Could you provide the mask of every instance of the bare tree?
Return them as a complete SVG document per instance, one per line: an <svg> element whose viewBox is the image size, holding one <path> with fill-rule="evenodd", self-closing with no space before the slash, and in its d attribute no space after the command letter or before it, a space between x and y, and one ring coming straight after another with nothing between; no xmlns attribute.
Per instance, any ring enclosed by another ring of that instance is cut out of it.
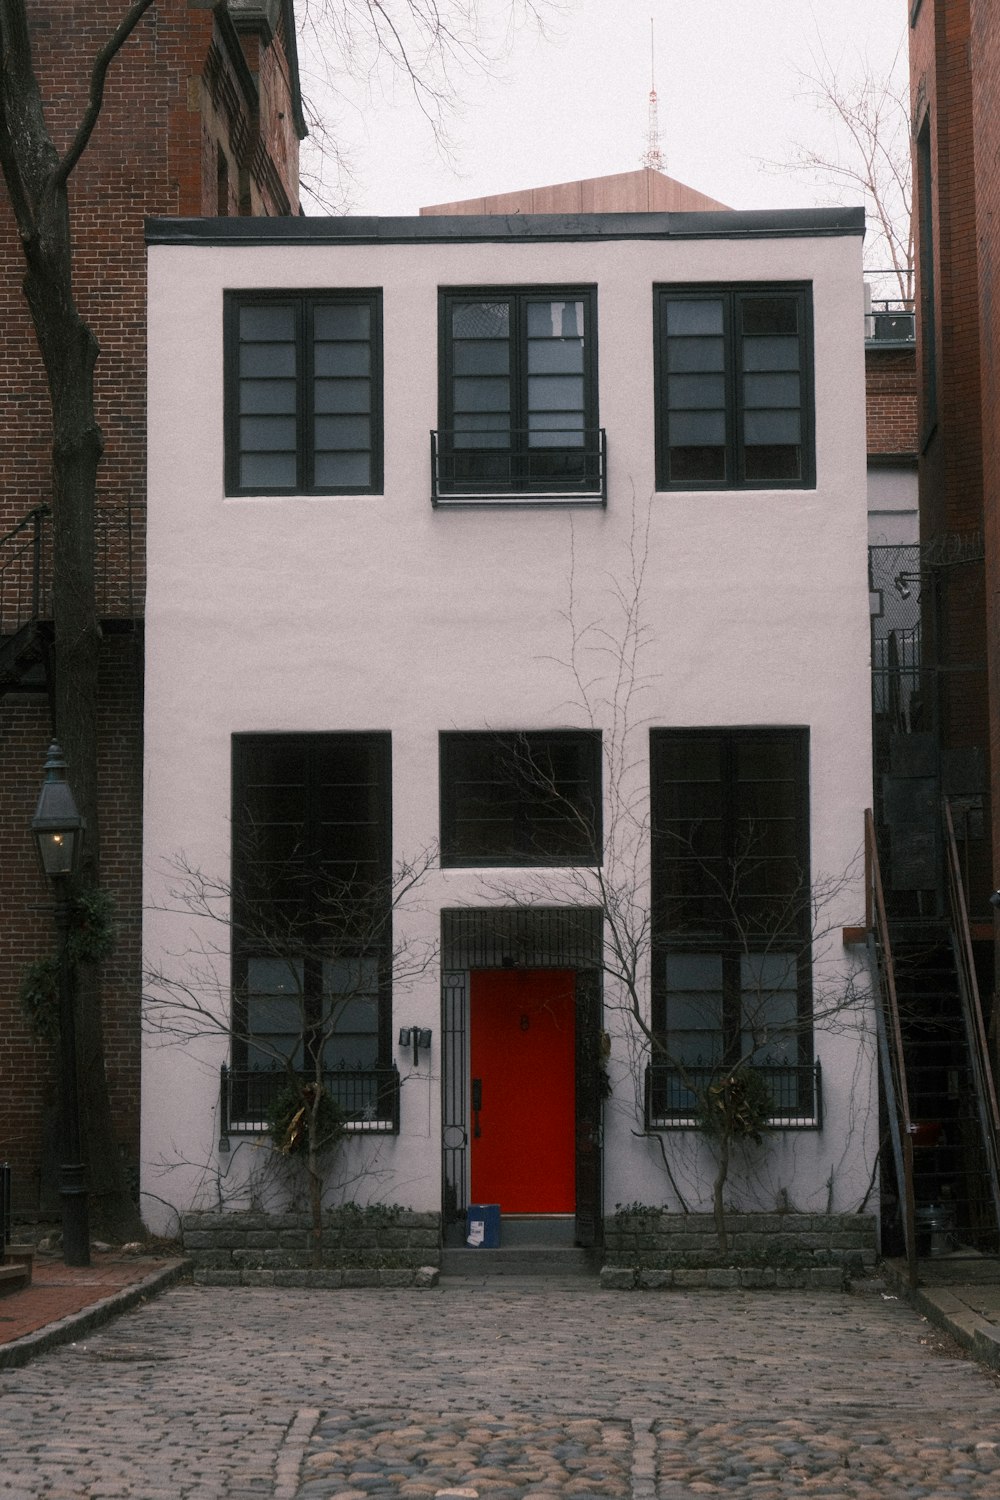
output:
<svg viewBox="0 0 1000 1500"><path fill-rule="evenodd" d="M727 1249L725 1192L735 1151L757 1145L782 1106L767 1079L794 1072L805 1099L812 1087L801 1064L816 1028L866 1031L870 996L868 970L823 981L817 958L840 925L835 912L857 872L808 879L804 871L790 866L783 884L762 904L758 889L764 837L751 818L744 822L738 847L724 860L708 854L697 812L685 817L681 831L654 825L649 778L646 701L653 680L644 665L654 639L642 613L650 518L635 512L622 571L608 575L608 604L598 619L581 620L572 545L565 622L569 651L555 660L573 686L566 706L575 720L601 730L605 770L603 822L600 831L592 809L568 795L526 737L504 737L512 782L531 787L537 797L577 829L573 843L594 849L594 863L556 872L484 881L486 892L504 904L596 907L602 915L605 1006L620 1018L634 1096L635 1134L655 1140L668 1180L684 1212L688 1210L662 1133L647 1107L647 1069L671 1104L666 1113L701 1131L715 1155L712 1198L720 1249ZM662 910L656 920L650 881L650 848L655 839L673 846L729 933L728 948L741 973L738 1014L721 1015L718 986L686 989L681 1023L655 1014L651 999L653 967L665 964L664 918L679 929L683 919Z"/></svg>
<svg viewBox="0 0 1000 1500"><path fill-rule="evenodd" d="M369 885L332 878L305 859L289 858L280 869L267 862L260 879L241 887L209 876L180 857L171 862L169 893L155 910L184 917L190 946L144 974L144 1028L166 1046L178 1048L204 1037L223 1037L231 1048L231 1089L255 1112L266 1112L272 1145L283 1157L304 1163L311 1214L311 1264L321 1266L324 1193L333 1157L358 1113L375 1120L387 1102L381 1098L373 1060L378 1048L379 995L388 986L397 994L425 973L436 959L436 946L394 932L397 917L410 905L434 857L427 852L396 866L387 881ZM371 1059L345 1057L359 1041L373 1052ZM235 957L236 984L230 985L230 962ZM294 899L308 888L308 902Z"/></svg>
<svg viewBox="0 0 1000 1500"><path fill-rule="evenodd" d="M769 164L773 170L786 172L790 169L821 188L847 189L862 196L869 226L865 246L865 263L873 269L891 273L895 296L906 301L913 298L914 234L912 211L909 87L905 69L906 51L904 40L889 68L882 71L869 58L859 58L856 70L835 62L821 48L813 54L811 70L801 75L801 92L833 126L832 142L824 147L798 143L789 162Z"/></svg>

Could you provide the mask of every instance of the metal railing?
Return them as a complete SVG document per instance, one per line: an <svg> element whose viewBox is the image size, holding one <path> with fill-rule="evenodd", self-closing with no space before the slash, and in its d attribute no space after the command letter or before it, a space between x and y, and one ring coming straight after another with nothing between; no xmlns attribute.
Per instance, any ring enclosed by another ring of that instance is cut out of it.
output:
<svg viewBox="0 0 1000 1500"><path fill-rule="evenodd" d="M874 269L865 271L865 341L876 344L912 344L915 340L915 299L912 295L912 273L898 273L891 269Z"/></svg>
<svg viewBox="0 0 1000 1500"><path fill-rule="evenodd" d="M4 1257L11 1240L12 1222L11 1187L11 1170L9 1164L5 1162L0 1164L0 1260Z"/></svg>
<svg viewBox="0 0 1000 1500"><path fill-rule="evenodd" d="M38 507L30 512L8 533L0 539L0 635L14 635L27 623L51 616L51 584L50 551L47 522L50 513L46 507Z"/></svg>
<svg viewBox="0 0 1000 1500"><path fill-rule="evenodd" d="M645 1120L647 1129L698 1128L697 1100L713 1082L724 1079L730 1070L717 1066L692 1066L655 1063L647 1066L645 1077ZM823 1124L822 1071L819 1060L809 1064L753 1064L749 1069L763 1081L770 1094L772 1110L768 1120L768 1127L788 1129L821 1129Z"/></svg>
<svg viewBox="0 0 1000 1500"><path fill-rule="evenodd" d="M968 1051L996 1228L1000 1231L1000 1113L974 961L963 878L950 803L945 799L943 806L946 874L951 914L951 939L955 960Z"/></svg>
<svg viewBox="0 0 1000 1500"><path fill-rule="evenodd" d="M400 1119L400 1077L396 1066L379 1069L340 1069L324 1071L321 1083L341 1110L350 1133L398 1134ZM257 1134L267 1130L269 1113L274 1101L290 1080L285 1069L248 1070L231 1068L224 1063L221 1068L220 1089L222 1120L221 1134ZM311 1081L311 1075L302 1075L303 1081Z"/></svg>
<svg viewBox="0 0 1000 1500"><path fill-rule="evenodd" d="M606 504L606 432L602 429L588 429L569 434L566 429L531 429L431 431L432 504L436 506Z"/></svg>
<svg viewBox="0 0 1000 1500"><path fill-rule="evenodd" d="M914 1127L910 1114L900 1016L891 943L883 890L873 814L869 808L865 813L866 924L868 948L873 975L877 976L875 1009L879 1053L901 1209L901 1217L910 1286L917 1285L917 1258L913 1172L913 1145Z"/></svg>
<svg viewBox="0 0 1000 1500"><path fill-rule="evenodd" d="M28 513L10 532L0 538L0 635L13 636L27 623L52 620L52 517L50 507L40 505ZM137 575L141 562L142 537L138 514L127 499L121 503L99 505L95 512L94 539L95 589L99 614L106 619L135 618L141 606L140 585Z"/></svg>

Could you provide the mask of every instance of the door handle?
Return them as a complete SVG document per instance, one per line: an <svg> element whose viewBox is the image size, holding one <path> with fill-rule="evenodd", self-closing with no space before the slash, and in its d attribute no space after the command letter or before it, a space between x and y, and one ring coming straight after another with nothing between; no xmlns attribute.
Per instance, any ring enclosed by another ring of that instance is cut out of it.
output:
<svg viewBox="0 0 1000 1500"><path fill-rule="evenodd" d="M473 1078L472 1085L473 1138L480 1138L481 1134L479 1116L482 1105L482 1078Z"/></svg>

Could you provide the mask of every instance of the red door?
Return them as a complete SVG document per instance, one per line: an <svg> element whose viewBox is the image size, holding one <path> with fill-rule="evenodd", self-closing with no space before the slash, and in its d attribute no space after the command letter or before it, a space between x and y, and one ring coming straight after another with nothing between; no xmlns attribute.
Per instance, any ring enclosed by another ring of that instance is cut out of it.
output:
<svg viewBox="0 0 1000 1500"><path fill-rule="evenodd" d="M554 970L510 971L473 971L471 976L470 1038L472 1093L471 1202L499 1204L502 1213L572 1213L575 1209L575 972Z"/></svg>

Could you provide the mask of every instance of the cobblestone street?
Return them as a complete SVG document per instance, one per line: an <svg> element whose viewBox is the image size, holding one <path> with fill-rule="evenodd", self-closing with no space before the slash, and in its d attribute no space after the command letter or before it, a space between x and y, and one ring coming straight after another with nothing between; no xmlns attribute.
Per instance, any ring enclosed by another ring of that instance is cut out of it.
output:
<svg viewBox="0 0 1000 1500"><path fill-rule="evenodd" d="M510 1281L422 1290L320 1292L179 1287L85 1339L0 1376L0 1496L68 1500L251 1500L363 1500L370 1496L584 1497L635 1496L637 1500L673 1500L696 1495L860 1497L995 1497L1000 1491L1000 1394L995 1376L950 1352L936 1332L903 1302L873 1294L734 1292L613 1293L572 1285Z"/></svg>

